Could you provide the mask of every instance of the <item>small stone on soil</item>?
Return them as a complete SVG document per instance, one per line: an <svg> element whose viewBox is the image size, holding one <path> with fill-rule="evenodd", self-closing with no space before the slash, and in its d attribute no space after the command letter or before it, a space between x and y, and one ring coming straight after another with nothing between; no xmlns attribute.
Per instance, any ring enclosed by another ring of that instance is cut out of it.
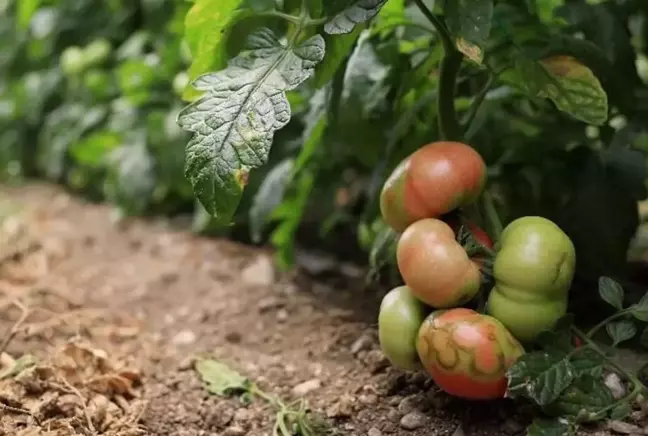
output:
<svg viewBox="0 0 648 436"><path fill-rule="evenodd" d="M336 403L327 410L327 417L331 418L340 417L348 417L352 415L353 411L354 402L354 398L348 394L344 394L337 403Z"/></svg>
<svg viewBox="0 0 648 436"><path fill-rule="evenodd" d="M648 434L638 426L620 421L609 421L607 425L608 429L616 433L622 434L635 435Z"/></svg>
<svg viewBox="0 0 648 436"><path fill-rule="evenodd" d="M401 418L400 423L401 427L407 430L414 430L422 427L426 425L427 421L427 417L423 413L415 411L407 414Z"/></svg>
<svg viewBox="0 0 648 436"><path fill-rule="evenodd" d="M258 286L269 286L273 284L275 280L275 274L274 267L271 260L266 256L259 256L258 259L246 267L241 274L242 280L249 285Z"/></svg>
<svg viewBox="0 0 648 436"><path fill-rule="evenodd" d="M277 321L280 322L285 322L288 318L288 312L284 309L282 309L277 312Z"/></svg>
<svg viewBox="0 0 648 436"><path fill-rule="evenodd" d="M299 396L303 396L307 394L320 388L321 386L321 381L318 379L312 379L299 384L294 387L292 391L294 395Z"/></svg>
<svg viewBox="0 0 648 436"><path fill-rule="evenodd" d="M512 435L520 433L524 430L524 426L514 419L510 418L505 421L503 425L503 432L509 435Z"/></svg>
<svg viewBox="0 0 648 436"><path fill-rule="evenodd" d="M189 345L194 344L197 338L195 333L189 330L185 330L180 332L173 337L172 342L176 345Z"/></svg>
<svg viewBox="0 0 648 436"><path fill-rule="evenodd" d="M401 414L395 409L390 409L388 413L387 414L387 419L393 422L398 422L401 418Z"/></svg>
<svg viewBox="0 0 648 436"><path fill-rule="evenodd" d="M368 430L367 436L382 436L382 432L378 429L374 427Z"/></svg>
<svg viewBox="0 0 648 436"><path fill-rule="evenodd" d="M363 334L352 344L351 349L352 354L357 355L361 351L369 350L373 346L373 341L372 337L365 333Z"/></svg>
<svg viewBox="0 0 648 436"><path fill-rule="evenodd" d="M605 376L604 381L605 385L609 388L614 398L618 400L626 395L626 389L620 377L615 373L611 372Z"/></svg>
<svg viewBox="0 0 648 436"><path fill-rule="evenodd" d="M238 426L231 426L224 430L223 435L224 436L244 436L247 432L242 428Z"/></svg>
<svg viewBox="0 0 648 436"><path fill-rule="evenodd" d="M405 398L399 403L398 408L399 412L403 415L405 415L415 411L422 411L425 400L422 396L417 394L413 394Z"/></svg>

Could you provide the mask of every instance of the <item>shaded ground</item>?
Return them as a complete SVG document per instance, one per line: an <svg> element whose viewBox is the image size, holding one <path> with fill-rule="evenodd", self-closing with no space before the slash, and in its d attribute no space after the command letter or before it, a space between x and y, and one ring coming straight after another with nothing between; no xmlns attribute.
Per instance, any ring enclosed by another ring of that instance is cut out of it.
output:
<svg viewBox="0 0 648 436"><path fill-rule="evenodd" d="M379 351L374 323L380 296L363 288L361 278L318 284L296 273L281 276L273 270L269 253L223 241L209 240L171 229L167 223L135 220L117 225L111 222L110 207L85 204L48 185L5 190L25 210L21 220L4 220L0 248L0 328L4 331L17 327L7 348L1 344L9 335L0 335L0 399L0 436L109 434L116 436L147 435L202 436L271 435L273 411L258 401L249 405L208 395L192 367L194 356L211 354L257 382L266 391L290 399L303 392L311 407L326 417L339 435L521 435L529 417L506 401L474 405L444 396L423 374L404 374L389 367ZM37 364L17 377L1 372L23 355L33 355Z"/></svg>

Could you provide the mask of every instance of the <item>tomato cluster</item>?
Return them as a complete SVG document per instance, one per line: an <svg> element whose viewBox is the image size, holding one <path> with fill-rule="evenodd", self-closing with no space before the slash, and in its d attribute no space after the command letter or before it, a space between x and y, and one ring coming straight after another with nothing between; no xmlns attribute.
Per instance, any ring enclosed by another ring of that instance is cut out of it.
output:
<svg viewBox="0 0 648 436"><path fill-rule="evenodd" d="M384 221L400 234L396 251L396 259L404 284L390 291L382 301L378 322L381 347L392 364L406 370L425 369L440 388L452 395L472 399L493 399L503 397L506 391L508 369L525 351L522 343L533 341L543 330L550 329L567 311L567 297L575 267L575 251L571 240L556 224L543 217L522 217L510 223L502 232L496 244L479 226L465 219L461 211L481 196L487 179L486 163L473 148L463 143L443 141L425 145L401 162L387 179L381 192L380 207ZM487 282L492 284L484 314L462 306L472 301Z"/></svg>

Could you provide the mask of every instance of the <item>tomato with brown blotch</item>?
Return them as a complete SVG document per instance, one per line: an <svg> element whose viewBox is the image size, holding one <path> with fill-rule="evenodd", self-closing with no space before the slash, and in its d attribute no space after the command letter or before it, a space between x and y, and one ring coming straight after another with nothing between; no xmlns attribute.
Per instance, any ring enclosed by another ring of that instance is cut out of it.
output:
<svg viewBox="0 0 648 436"><path fill-rule="evenodd" d="M444 214L474 202L483 191L486 179L486 165L480 154L468 145L459 142L441 141L425 145L404 159L394 170L383 185L380 198L380 208L384 221L396 231L401 232L414 222L424 218L437 218Z"/></svg>
<svg viewBox="0 0 648 436"><path fill-rule="evenodd" d="M448 394L466 399L485 400L503 398L507 389L507 381L506 372L525 352L524 348L502 324L494 318L466 308L435 311L428 316L419 329L417 344L417 351L422 364L426 371L440 388Z"/></svg>
<svg viewBox="0 0 648 436"><path fill-rule="evenodd" d="M431 307L439 309L459 306L468 302L477 294L481 284L481 276L479 264L469 258L463 247L458 243L451 227L446 223L438 219L428 218L416 222L407 228L400 237L397 247L397 264L402 277L405 283L416 297Z"/></svg>

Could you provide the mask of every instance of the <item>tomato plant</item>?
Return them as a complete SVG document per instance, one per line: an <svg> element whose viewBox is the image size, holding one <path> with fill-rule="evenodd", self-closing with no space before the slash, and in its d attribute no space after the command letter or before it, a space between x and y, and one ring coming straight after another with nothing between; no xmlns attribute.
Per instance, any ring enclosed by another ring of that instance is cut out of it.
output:
<svg viewBox="0 0 648 436"><path fill-rule="evenodd" d="M481 400L502 398L507 390L507 371L524 353L524 349L521 345L500 322L489 316L480 314L470 309L455 309L435 311L425 319L418 334L417 349L421 360L426 370L441 389L455 396L470 399Z"/></svg>
<svg viewBox="0 0 648 436"><path fill-rule="evenodd" d="M192 229L273 246L282 267L291 266L296 239L357 260L360 241L374 270L391 269L390 288L404 280L421 304L455 305L471 298L479 305L488 292L487 308L521 338L539 340L546 355L526 353L514 369L516 384L508 392L529 398L541 406L576 398L597 398L595 417L626 416L610 404L604 389L577 371L598 347L586 332L579 351L556 349L556 343L572 343L572 330L548 349L544 329L566 312L587 312L600 275L629 285L624 296L609 284L600 288L620 315L607 325L615 340L639 335L628 319L644 312L623 306L642 302L642 283L633 283L628 256L645 265L645 228L638 204L647 200L648 90L645 67L648 53L648 8L644 0L431 2L426 0L264 0L128 1L61 0L20 2L0 1L0 167L3 180L35 176L71 185L78 192L114 203L122 213L193 213ZM525 231L502 231L521 217L544 217L561 230L534 230L546 252L569 255L565 234L577 254L572 271L549 283L561 259L529 256ZM468 254L459 234L463 225L485 249ZM463 217L431 231L430 220L446 221L448 212ZM565 413L558 422L571 432L577 419ZM542 379L563 380L547 388ZM551 377L532 371L547 367ZM566 294L575 305L565 307Z"/></svg>
<svg viewBox="0 0 648 436"><path fill-rule="evenodd" d="M481 277L478 265L470 259L462 247L455 239L455 235L450 226L442 221L431 218L418 221L407 228L400 238L397 248L397 260L399 269L404 280L415 296L430 306L437 308L447 308L464 304L475 296L480 287Z"/></svg>

